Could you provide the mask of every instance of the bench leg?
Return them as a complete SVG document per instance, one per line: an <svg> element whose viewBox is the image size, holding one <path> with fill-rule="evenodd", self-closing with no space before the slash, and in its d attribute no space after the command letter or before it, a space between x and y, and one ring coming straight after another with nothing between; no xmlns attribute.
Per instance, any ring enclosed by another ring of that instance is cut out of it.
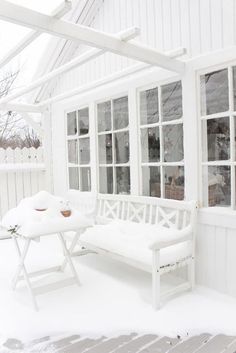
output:
<svg viewBox="0 0 236 353"><path fill-rule="evenodd" d="M191 286L191 289L193 289L195 285L195 259L193 258L191 258L191 260L189 264L188 265L188 280Z"/></svg>
<svg viewBox="0 0 236 353"><path fill-rule="evenodd" d="M153 251L152 266L152 285L153 309L155 310L159 310L160 308L160 264L159 266L160 260L160 251L156 250Z"/></svg>

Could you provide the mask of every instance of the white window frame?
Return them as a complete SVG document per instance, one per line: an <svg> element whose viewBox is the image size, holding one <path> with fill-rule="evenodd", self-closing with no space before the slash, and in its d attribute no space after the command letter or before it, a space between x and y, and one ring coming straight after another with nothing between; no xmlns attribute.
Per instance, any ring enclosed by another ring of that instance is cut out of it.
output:
<svg viewBox="0 0 236 353"><path fill-rule="evenodd" d="M199 166L200 164L199 173L199 189L200 193L199 197L201 206L206 207L213 209L229 209L236 210L235 186L236 174L235 167L236 169L235 143L234 139L236 135L234 130L235 124L236 114L236 110L234 110L233 83L233 67L236 66L236 60L230 61L216 65L211 66L197 71L197 89L198 111L198 124L199 146ZM201 111L201 85L200 80L202 76L212 72L218 71L228 69L229 104L229 110L224 112L207 115L202 116ZM207 137L203 132L202 125L202 121L206 120L222 118L223 117L229 117L230 139L230 159L227 161L204 161L203 156L204 151L203 144L203 139ZM204 176L203 169L209 166L229 166L231 175L230 174L231 180L230 184L231 190L231 202L229 206L208 206L208 185L204 185Z"/></svg>
<svg viewBox="0 0 236 353"><path fill-rule="evenodd" d="M90 108L89 104L84 104L86 105L76 106L74 107L65 111L65 118L66 140L66 147L67 177L67 183L68 189L70 189L69 176L69 168L71 167L78 168L79 170L79 189L77 190L83 191L83 188L81 174L81 169L84 168L89 168L90 170L90 180L89 191L91 191L92 187L92 181L91 154L91 133L90 112ZM84 109L88 109L88 113L89 131L88 133L83 135L79 135L79 129L77 124L77 134L73 135L68 135L67 132L67 117L69 113L77 112L76 113L76 120L78 125L78 111L82 110ZM89 137L90 156L90 160L89 164L80 164L79 155L79 140L85 139ZM72 140L78 141L78 164L73 163L69 163L68 152L68 141L74 141Z"/></svg>
<svg viewBox="0 0 236 353"><path fill-rule="evenodd" d="M130 191L129 195L133 194L132 193L132 186L131 165L130 161L132 156L130 156L131 152L130 123L130 117L129 92L125 91L117 94L105 97L94 102L95 104L95 121L96 143L96 149L97 169L96 167L97 173L97 189L100 193L100 173L99 171L100 167L108 167L106 168L112 167L113 173L113 195L119 195L115 193L116 187L116 180L115 167L129 167L130 175ZM124 128L114 130L113 127L114 122L113 119L113 100L118 99L124 97L128 97L128 126ZM125 163L114 163L115 159L115 147L114 134L120 132L129 132L129 162ZM99 159L99 136L107 135L112 134L112 157L113 163L105 164L100 164ZM111 130L107 131L98 132L98 110L97 108L99 104L104 103L110 101L111 103Z"/></svg>
<svg viewBox="0 0 236 353"><path fill-rule="evenodd" d="M147 85L137 88L137 108L138 112L137 116L138 122L137 121L138 129L138 134L137 134L139 146L141 146L141 129L159 127L160 147L160 162L142 162L142 154L141 147L139 149L139 171L140 169L139 178L139 194L143 196L143 167L159 167L160 169L161 198L164 198L165 181L164 178L164 167L169 167L179 166L184 167L184 176L185 178L185 170L186 168L185 163L185 159L181 161L177 162L163 162L163 136L162 127L164 126L182 124L183 128L183 146L184 158L185 158L184 128L184 108L183 85L183 80L181 76L177 76L166 79L168 80L163 80ZM181 80L182 90L182 118L177 119L169 121L162 121L161 93L161 87L165 85L173 83ZM158 103L159 117L159 121L155 123L142 125L141 123L140 108L140 93L154 88L158 88ZM185 200L186 194L186 182L184 177L184 198Z"/></svg>

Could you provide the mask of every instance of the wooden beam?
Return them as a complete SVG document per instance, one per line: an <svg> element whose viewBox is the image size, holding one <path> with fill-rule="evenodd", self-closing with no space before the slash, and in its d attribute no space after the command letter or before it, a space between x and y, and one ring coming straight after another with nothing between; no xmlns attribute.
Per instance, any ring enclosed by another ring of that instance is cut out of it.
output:
<svg viewBox="0 0 236 353"><path fill-rule="evenodd" d="M103 54L106 51L99 49L92 49L77 57L69 62L54 70L46 74L37 80L18 90L13 93L8 95L0 100L0 105L11 101L25 94L42 85L51 80L59 75L64 73L87 62L88 61L93 59ZM117 34L117 37L122 39L123 41L127 41L132 39L136 37L140 34L140 30L135 27L122 31Z"/></svg>
<svg viewBox="0 0 236 353"><path fill-rule="evenodd" d="M15 57L20 53L35 40L43 33L36 31L31 31L18 43L8 52L6 54L0 61L0 69L6 65L8 63ZM70 1L66 0L62 3L62 4L55 9L51 15L52 16L58 19L62 17L68 12L71 10L72 6Z"/></svg>
<svg viewBox="0 0 236 353"><path fill-rule="evenodd" d="M12 102L13 103L0 104L0 111L9 111L26 112L39 113L43 111L43 109L42 108L38 106L33 104L29 104Z"/></svg>
<svg viewBox="0 0 236 353"><path fill-rule="evenodd" d="M152 65L161 67L165 69L179 73L183 73L185 69L185 64L182 62L171 58L151 48L135 43L127 43L116 38L114 35L105 33L94 29L77 24L73 24L66 21L56 19L51 17L9 2L5 0L0 0L0 19L20 25L28 27L38 31L44 32L70 40L79 41L91 46L110 51L116 54L124 56Z"/></svg>
<svg viewBox="0 0 236 353"><path fill-rule="evenodd" d="M99 87L113 82L128 76L153 67L151 65L141 64L137 64L117 72L87 84L81 87L78 87L74 89L58 95L41 102L36 105L42 109L46 109L48 105L49 105L58 101L61 101L65 99L73 97L73 96L83 94L87 92L95 89ZM166 54L170 57L178 57L186 54L186 48L179 48Z"/></svg>

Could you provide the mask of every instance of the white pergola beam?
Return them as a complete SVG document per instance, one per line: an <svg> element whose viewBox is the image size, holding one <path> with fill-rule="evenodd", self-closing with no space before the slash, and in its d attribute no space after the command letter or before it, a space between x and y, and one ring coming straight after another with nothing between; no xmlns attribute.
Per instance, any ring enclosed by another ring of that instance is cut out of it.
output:
<svg viewBox="0 0 236 353"><path fill-rule="evenodd" d="M127 43L118 39L113 35L109 34L87 27L77 24L70 23L66 21L56 19L44 14L39 13L30 9L11 3L5 0L0 0L0 19L30 28L69 40L82 42L88 45L112 52L116 54L124 56L152 65L161 67L165 69L179 73L183 73L185 69L185 64L182 62L171 58L150 48L142 46L136 43Z"/></svg>
<svg viewBox="0 0 236 353"><path fill-rule="evenodd" d="M92 49L77 57L69 62L54 70L46 74L37 80L18 90L13 93L8 95L0 100L0 105L7 103L25 94L42 85L61 74L65 73L72 69L81 65L103 54L106 51L99 49ZM140 34L140 30L136 27L132 27L117 34L117 38L124 40L122 41L127 41L132 39L136 37Z"/></svg>
<svg viewBox="0 0 236 353"><path fill-rule="evenodd" d="M0 111L9 111L26 112L36 113L40 113L45 109L43 109L37 105L33 104L19 103L11 102L13 103L0 104Z"/></svg>
<svg viewBox="0 0 236 353"><path fill-rule="evenodd" d="M128 76L153 67L151 65L141 64L137 64L112 74L80 87L74 89L64 93L58 95L41 102L36 106L46 110L47 106L51 104L65 99L70 98L76 95L80 95L97 88ZM171 51L165 54L170 57L175 58L186 54L186 48L179 48Z"/></svg>
<svg viewBox="0 0 236 353"><path fill-rule="evenodd" d="M11 60L19 54L28 46L42 34L41 32L35 31L34 30L29 33L6 54L0 61L0 69L10 62ZM55 9L51 15L52 16L58 19L62 17L68 12L71 10L72 6L70 1L66 0L62 3L62 4Z"/></svg>

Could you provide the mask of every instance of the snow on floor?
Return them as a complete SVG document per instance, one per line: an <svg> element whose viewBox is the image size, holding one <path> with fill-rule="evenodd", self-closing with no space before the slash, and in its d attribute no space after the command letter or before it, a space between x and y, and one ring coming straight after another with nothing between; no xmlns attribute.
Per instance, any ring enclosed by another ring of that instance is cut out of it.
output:
<svg viewBox="0 0 236 353"><path fill-rule="evenodd" d="M151 276L147 274L120 263L93 255L88 255L74 259L82 284L81 288L75 285L42 295L37 297L40 311L36 313L32 308L30 298L24 285L20 284L16 292L11 292L10 281L16 266L16 259L14 245L11 240L2 240L0 244L0 333L1 337L12 337L27 340L48 335L53 336L66 333L78 333L82 335L113 335L125 332L156 333L160 335L174 336L179 335L183 336L207 332L214 334L221 333L236 335L235 319L236 315L236 300L232 298L213 291L198 287L193 293L189 292L179 295L164 303L160 311L153 311L151 305ZM34 243L27 263L28 267L33 270L46 265L55 265L62 259L61 250L56 237L46 238L39 243ZM54 280L55 276L49 278Z"/></svg>

